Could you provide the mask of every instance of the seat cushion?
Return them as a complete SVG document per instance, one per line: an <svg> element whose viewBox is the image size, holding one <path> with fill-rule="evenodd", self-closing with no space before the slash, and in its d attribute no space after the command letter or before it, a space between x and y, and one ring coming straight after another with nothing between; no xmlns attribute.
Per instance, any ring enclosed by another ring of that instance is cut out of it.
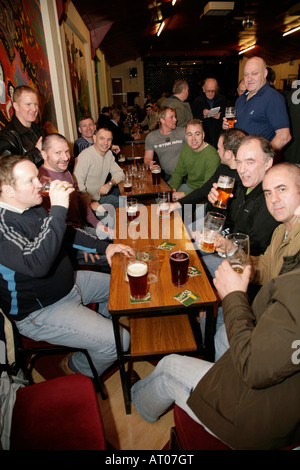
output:
<svg viewBox="0 0 300 470"><path fill-rule="evenodd" d="M230 450L229 447L206 431L204 427L195 421L183 410L179 406L175 405L174 408L174 420L177 433L183 450Z"/></svg>
<svg viewBox="0 0 300 470"><path fill-rule="evenodd" d="M64 376L22 388L18 390L13 414L11 436L11 449L44 450L105 450L105 440L102 422L94 386L91 379L80 374L71 376Z"/></svg>

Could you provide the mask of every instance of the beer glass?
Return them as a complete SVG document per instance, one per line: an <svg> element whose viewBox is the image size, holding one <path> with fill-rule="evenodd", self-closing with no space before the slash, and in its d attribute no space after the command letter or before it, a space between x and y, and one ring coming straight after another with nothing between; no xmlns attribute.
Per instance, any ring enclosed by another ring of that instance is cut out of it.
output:
<svg viewBox="0 0 300 470"><path fill-rule="evenodd" d="M182 251L178 250L170 253L170 262L172 281L173 285L178 286L182 286L186 284L188 279L189 253Z"/></svg>
<svg viewBox="0 0 300 470"><path fill-rule="evenodd" d="M160 183L161 173L161 169L160 167L156 167L151 170L152 175L152 179L153 185L159 185Z"/></svg>
<svg viewBox="0 0 300 470"><path fill-rule="evenodd" d="M213 204L213 206L221 209L225 209L227 208L227 204L229 197L232 192L233 188L234 188L235 178L229 176L221 175L220 174L217 185L218 197L217 201Z"/></svg>
<svg viewBox="0 0 300 470"><path fill-rule="evenodd" d="M139 260L147 263L148 267L148 284L156 283L158 281L159 261L159 248L153 245L145 245L137 252L136 257Z"/></svg>
<svg viewBox="0 0 300 470"><path fill-rule="evenodd" d="M234 107L226 107L225 110L225 117L229 123L230 124L230 128L232 128L234 127L236 112L236 108Z"/></svg>
<svg viewBox="0 0 300 470"><path fill-rule="evenodd" d="M124 155L120 154L118 158L118 163L120 167L121 165L121 167L125 165L125 160L126 160Z"/></svg>
<svg viewBox="0 0 300 470"><path fill-rule="evenodd" d="M147 263L142 261L136 260L127 264L127 274L129 282L131 297L136 300L140 300L146 297L147 293L147 280L148 268Z"/></svg>
<svg viewBox="0 0 300 470"><path fill-rule="evenodd" d="M131 222L137 218L138 214L138 203L137 199L129 198L131 199L127 199L126 206L127 218L128 222Z"/></svg>
<svg viewBox="0 0 300 470"><path fill-rule="evenodd" d="M226 236L226 245L225 249L226 257L231 266L237 273L241 274L249 262L249 255L250 247L249 236L245 234L241 233L234 233Z"/></svg>
<svg viewBox="0 0 300 470"><path fill-rule="evenodd" d="M132 191L132 177L127 172L125 175L125 179L123 184L124 186L124 192L127 193L131 193Z"/></svg>
<svg viewBox="0 0 300 470"><path fill-rule="evenodd" d="M169 206L170 196L169 192L160 192L162 193L158 193L158 202L159 210L161 214L162 217L166 217L169 213Z"/></svg>
<svg viewBox="0 0 300 470"><path fill-rule="evenodd" d="M209 253L214 253L215 249L214 245L217 238L217 234L221 233L225 222L226 217L224 215L214 212L208 212L206 216L204 221L203 234L202 239L199 246L200 250Z"/></svg>

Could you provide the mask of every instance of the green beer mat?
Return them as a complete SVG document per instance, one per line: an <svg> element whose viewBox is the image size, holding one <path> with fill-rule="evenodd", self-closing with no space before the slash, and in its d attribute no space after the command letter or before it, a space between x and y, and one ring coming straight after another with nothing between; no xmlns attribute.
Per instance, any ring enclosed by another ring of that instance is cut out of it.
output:
<svg viewBox="0 0 300 470"><path fill-rule="evenodd" d="M177 245L174 243L169 242L165 241L161 243L158 247L160 249L162 249L168 251L172 250L172 248L175 248L173 247Z"/></svg>
<svg viewBox="0 0 300 470"><path fill-rule="evenodd" d="M191 305L195 302L200 299L200 298L201 297L187 289L185 290L179 294L177 294L174 298L184 305L186 306L190 306Z"/></svg>
<svg viewBox="0 0 300 470"><path fill-rule="evenodd" d="M197 276L202 274L201 273L196 266L192 266L188 268L188 276L191 277Z"/></svg>
<svg viewBox="0 0 300 470"><path fill-rule="evenodd" d="M141 303L150 302L151 300L150 293L148 290L146 297L142 299L133 299L131 295L130 296L130 303L132 304Z"/></svg>

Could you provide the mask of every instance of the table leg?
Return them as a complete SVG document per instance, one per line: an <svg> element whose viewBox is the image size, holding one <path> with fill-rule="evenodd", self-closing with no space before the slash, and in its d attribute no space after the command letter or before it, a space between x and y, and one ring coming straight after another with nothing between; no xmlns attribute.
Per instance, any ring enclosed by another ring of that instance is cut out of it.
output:
<svg viewBox="0 0 300 470"><path fill-rule="evenodd" d="M116 347L119 365L121 381L126 412L126 414L131 414L131 406L130 393L127 382L126 378L124 358L123 352L121 344L120 332L119 323L119 315L112 315L112 319L115 338L116 343Z"/></svg>
<svg viewBox="0 0 300 470"><path fill-rule="evenodd" d="M204 359L210 362L214 362L215 354L214 342L215 328L214 307L207 307L206 310L205 334L205 339L204 343L205 345L204 352Z"/></svg>

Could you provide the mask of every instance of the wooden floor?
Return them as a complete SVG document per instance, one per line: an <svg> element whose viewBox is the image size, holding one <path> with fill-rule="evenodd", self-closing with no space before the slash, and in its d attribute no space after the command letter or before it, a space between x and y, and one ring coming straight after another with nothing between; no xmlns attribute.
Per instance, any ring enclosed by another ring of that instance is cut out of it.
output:
<svg viewBox="0 0 300 470"><path fill-rule="evenodd" d="M140 417L132 404L132 414L126 415L119 372L118 370L114 374L105 381L105 385L108 397L106 400L102 400L99 394L99 404L103 421L106 439L111 446L117 450L162 450L169 440L170 434L170 430L173 425L173 411L171 410L155 423L152 424L145 421ZM154 367L148 362L134 362L134 368L140 376L142 378L149 374ZM35 382L39 382L45 379L34 370L33 377Z"/></svg>

